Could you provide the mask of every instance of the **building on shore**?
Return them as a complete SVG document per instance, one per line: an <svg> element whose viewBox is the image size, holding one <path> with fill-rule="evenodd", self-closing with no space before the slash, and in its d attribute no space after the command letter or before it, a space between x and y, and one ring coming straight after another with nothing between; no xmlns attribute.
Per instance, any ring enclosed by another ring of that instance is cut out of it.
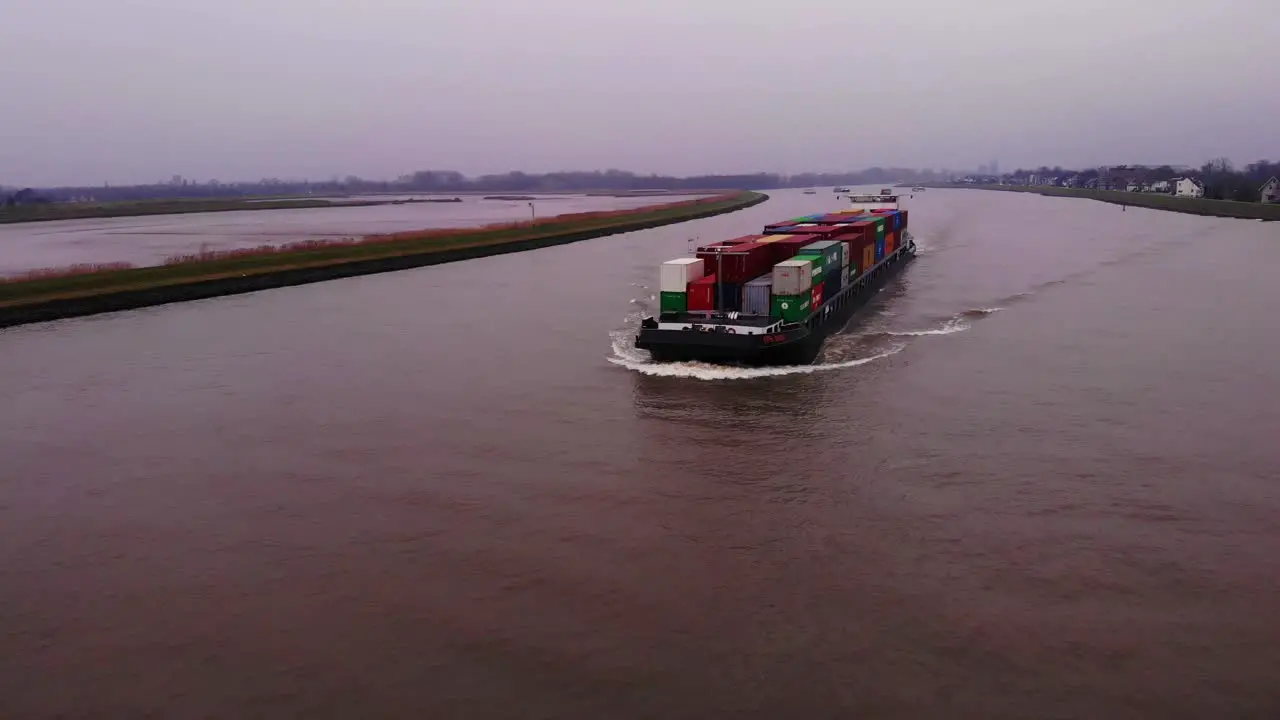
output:
<svg viewBox="0 0 1280 720"><path fill-rule="evenodd" d="M1179 197L1187 197L1200 198L1204 197L1205 190L1203 184L1192 178L1184 177L1178 178L1175 182L1175 190L1174 194Z"/></svg>
<svg viewBox="0 0 1280 720"><path fill-rule="evenodd" d="M1260 189L1260 202L1264 204L1269 204L1280 203L1280 179L1273 175Z"/></svg>

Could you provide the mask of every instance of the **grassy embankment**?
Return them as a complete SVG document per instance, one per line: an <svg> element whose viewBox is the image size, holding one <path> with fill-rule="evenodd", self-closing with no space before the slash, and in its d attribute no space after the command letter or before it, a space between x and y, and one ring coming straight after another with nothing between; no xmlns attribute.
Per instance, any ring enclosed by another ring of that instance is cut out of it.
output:
<svg viewBox="0 0 1280 720"><path fill-rule="evenodd" d="M0 224L80 219L92 219L251 210L269 210L337 207L354 207L393 204L392 200L372 200L335 202L321 199L289 198L223 198L219 199L183 199L96 203L53 203L24 205L12 208L0 208Z"/></svg>
<svg viewBox="0 0 1280 720"><path fill-rule="evenodd" d="M1179 197L1160 194L1053 187L956 184L931 183L922 186L933 188L990 190L1033 193L1047 196L1089 199L1115 204L1207 216L1274 221L1280 221L1280 204L1266 204L1199 198Z"/></svg>
<svg viewBox="0 0 1280 720"><path fill-rule="evenodd" d="M734 211L768 200L767 194L743 192L621 211L579 213L542 219L535 222L509 223L466 229L435 229L333 241L305 241L286 245L204 253L173 258L160 266L137 268L116 264L36 270L16 278L0 279L0 327L260 290L378 272L397 270L539 248L650 228Z"/></svg>

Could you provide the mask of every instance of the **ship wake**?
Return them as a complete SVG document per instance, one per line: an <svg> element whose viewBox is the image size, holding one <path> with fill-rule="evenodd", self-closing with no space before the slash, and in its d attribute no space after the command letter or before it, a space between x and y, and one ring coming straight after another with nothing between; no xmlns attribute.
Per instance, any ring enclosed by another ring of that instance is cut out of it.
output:
<svg viewBox="0 0 1280 720"><path fill-rule="evenodd" d="M710 381L746 380L849 369L889 357L899 352L905 347L905 343L894 345L873 355L833 362L823 361L810 365L763 367L742 367L693 362L653 362L646 351L634 348L632 344L636 334L635 328L611 332L613 355L605 358L611 363L648 376L682 378Z"/></svg>

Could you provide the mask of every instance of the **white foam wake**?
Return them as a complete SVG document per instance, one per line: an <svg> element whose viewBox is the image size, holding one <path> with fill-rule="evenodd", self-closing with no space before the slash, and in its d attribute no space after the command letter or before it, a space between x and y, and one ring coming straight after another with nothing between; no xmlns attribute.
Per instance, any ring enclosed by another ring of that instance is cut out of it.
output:
<svg viewBox="0 0 1280 720"><path fill-rule="evenodd" d="M955 318L946 322L942 327L933 329L901 331L885 331L879 334L898 337L909 337L932 336L948 335L964 331L970 329L971 325L960 318Z"/></svg>
<svg viewBox="0 0 1280 720"><path fill-rule="evenodd" d="M902 350L906 344L896 345L876 355L839 362L800 366L756 367L736 367L693 362L656 363L651 361L647 352L637 349L631 344L635 336L633 330L611 332L614 355L605 358L611 363L642 374L657 377L673 377L712 381L745 380L839 370L860 366L891 356Z"/></svg>

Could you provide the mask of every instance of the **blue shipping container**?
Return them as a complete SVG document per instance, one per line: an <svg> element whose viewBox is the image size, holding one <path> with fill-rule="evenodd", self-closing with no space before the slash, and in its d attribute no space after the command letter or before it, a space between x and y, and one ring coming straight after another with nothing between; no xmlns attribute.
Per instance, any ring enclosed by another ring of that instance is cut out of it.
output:
<svg viewBox="0 0 1280 720"><path fill-rule="evenodd" d="M875 241L875 259L877 263L884 259L885 252L885 241L882 236Z"/></svg>
<svg viewBox="0 0 1280 720"><path fill-rule="evenodd" d="M741 309L742 291L742 284L726 283L721 283L718 290L713 288L713 301L716 305L717 309L721 311L738 311Z"/></svg>
<svg viewBox="0 0 1280 720"><path fill-rule="evenodd" d="M742 295L741 312L752 315L763 315L768 316L770 312L772 281L772 274L762 276L748 282L742 286Z"/></svg>

